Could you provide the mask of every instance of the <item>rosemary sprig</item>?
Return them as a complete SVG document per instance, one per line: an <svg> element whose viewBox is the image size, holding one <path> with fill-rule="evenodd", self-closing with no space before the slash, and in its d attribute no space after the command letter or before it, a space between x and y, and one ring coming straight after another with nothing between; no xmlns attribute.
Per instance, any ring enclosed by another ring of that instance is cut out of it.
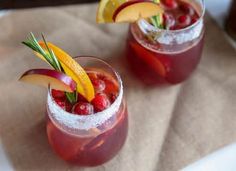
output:
<svg viewBox="0 0 236 171"><path fill-rule="evenodd" d="M45 38L43 34L42 33L42 38L45 45L47 49L48 50L44 50L40 45L32 32L31 31L30 35L27 40L22 42L22 43L30 48L41 55L51 66L52 67L56 70L62 72L64 72L59 61L54 53L52 49L49 48ZM66 96L70 103L74 104L77 100L77 91L70 93L69 92L65 92Z"/></svg>
<svg viewBox="0 0 236 171"><path fill-rule="evenodd" d="M152 23L154 26L154 27L162 29L164 28L162 20L164 20L162 18L162 14L159 14L150 18Z"/></svg>
<svg viewBox="0 0 236 171"><path fill-rule="evenodd" d="M150 18L151 22L152 23L154 27L163 29L164 28L162 20L162 16L163 18L162 14L157 14L159 15L153 16ZM159 4L160 2L160 0L153 0L153 2Z"/></svg>
<svg viewBox="0 0 236 171"><path fill-rule="evenodd" d="M62 71L62 68L57 58L52 50L50 49L49 48L45 38L44 39L44 35L42 33L42 38L46 46L48 53L49 51L49 56L50 56L53 62L53 65L54 63L56 67L54 68L57 70Z"/></svg>
<svg viewBox="0 0 236 171"><path fill-rule="evenodd" d="M45 44L48 49L48 51L45 51L39 44L32 32L31 31L30 35L27 40L22 42L22 43L30 48L44 57L44 58L55 70L62 71L61 65L60 64L58 60L52 50L48 48L47 44L43 35L42 34L43 40Z"/></svg>
<svg viewBox="0 0 236 171"><path fill-rule="evenodd" d="M72 103L72 104L77 102L77 97L78 95L76 90L75 92L71 93L66 92L66 94L65 92L66 96L70 103Z"/></svg>

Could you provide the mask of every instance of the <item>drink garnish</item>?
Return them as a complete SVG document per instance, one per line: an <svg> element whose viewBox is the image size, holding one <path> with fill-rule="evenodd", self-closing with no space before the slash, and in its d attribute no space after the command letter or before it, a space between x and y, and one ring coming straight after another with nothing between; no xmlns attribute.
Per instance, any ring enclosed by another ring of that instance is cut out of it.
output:
<svg viewBox="0 0 236 171"><path fill-rule="evenodd" d="M123 0L101 0L101 1L98 8L97 17L97 21L98 23L119 22L134 22L142 18L148 18L152 16L159 15L157 14L163 13L163 11L159 4L149 1L141 1L137 0L131 1L127 1L123 2Z"/></svg>
<svg viewBox="0 0 236 171"><path fill-rule="evenodd" d="M155 16L152 16L150 19L153 26L160 29L164 29L163 20L163 14L159 14Z"/></svg>
<svg viewBox="0 0 236 171"><path fill-rule="evenodd" d="M129 1L124 3L116 9L113 15L113 18L114 22L134 22L140 19L144 18L148 18L151 16L158 15L156 14L162 13L162 8L157 4L150 1L140 1L136 0L134 1Z"/></svg>
<svg viewBox="0 0 236 171"><path fill-rule="evenodd" d="M113 18L113 14L118 7L125 2L127 1L125 0L101 0L99 4L97 12L96 21L99 23L105 23L114 22L112 16Z"/></svg>
<svg viewBox="0 0 236 171"><path fill-rule="evenodd" d="M48 42L47 45L55 54L61 65L65 73L71 77L77 84L77 91L82 95L89 101L91 101L94 97L94 88L86 72L71 56L61 49L53 44ZM43 49L46 49L46 45L44 42L40 41L39 44Z"/></svg>
<svg viewBox="0 0 236 171"><path fill-rule="evenodd" d="M77 100L77 92L81 94L83 96L89 101L91 101L94 97L94 89L92 84L88 76L84 70L72 57L62 50L56 46L51 43L46 42L46 41L43 35L42 34L43 41L38 42L35 37L32 33L30 33L30 37L26 40L27 41L21 42L32 49L36 54L39 58L45 61L49 64L56 70L55 72L58 72L65 75L76 83L76 91L72 91L65 89L66 88L56 89L65 91L68 99L71 103L75 103ZM51 85L51 87L54 82L52 82L51 79L41 81L44 82L44 86L47 83ZM31 82L37 82L37 81L36 77L31 75ZM56 77L55 78L55 79L59 79L61 82L60 78ZM20 79L24 81L26 79ZM48 72L52 72L54 71L48 71ZM45 78L39 77L43 79ZM53 87L57 86L53 85ZM73 93L68 93L71 92Z"/></svg>
<svg viewBox="0 0 236 171"><path fill-rule="evenodd" d="M74 92L76 89L76 85L75 81L71 79L72 78L63 73L55 70L49 69L31 69L33 70L29 70L24 73L19 80L29 83L39 85L46 87L48 87L48 83L52 89L61 90L67 92Z"/></svg>
<svg viewBox="0 0 236 171"><path fill-rule="evenodd" d="M161 14L158 14L154 16L150 17L150 20L153 26L157 28L163 29L164 28L163 21L163 13L159 13ZM160 4L160 0L153 0L154 3L159 4Z"/></svg>

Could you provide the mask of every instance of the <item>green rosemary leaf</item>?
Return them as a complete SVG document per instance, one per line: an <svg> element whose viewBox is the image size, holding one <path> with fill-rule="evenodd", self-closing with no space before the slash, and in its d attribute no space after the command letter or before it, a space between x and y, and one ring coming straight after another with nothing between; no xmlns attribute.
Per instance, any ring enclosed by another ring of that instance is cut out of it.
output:
<svg viewBox="0 0 236 171"><path fill-rule="evenodd" d="M42 37L45 44L48 52L49 52L49 55L53 62L56 67L56 71L57 70L61 71L61 66L57 58L54 53L48 46L45 38L43 34L42 33Z"/></svg>
<svg viewBox="0 0 236 171"><path fill-rule="evenodd" d="M156 16L154 16L150 18L151 21L154 27L158 28L158 23L156 21Z"/></svg>
<svg viewBox="0 0 236 171"><path fill-rule="evenodd" d="M56 65L59 71L62 71L62 67L61 67L60 63L56 57L53 51L50 49L50 53L51 53L53 58L52 58Z"/></svg>
<svg viewBox="0 0 236 171"><path fill-rule="evenodd" d="M28 36L28 40L24 42L21 42L25 45L29 47L36 52L42 55L49 64L55 69L57 69L57 65L55 65L55 63L50 56L50 54L48 52L44 51L42 47L39 44L32 32L31 31L29 38Z"/></svg>
<svg viewBox="0 0 236 171"><path fill-rule="evenodd" d="M154 27L162 29L163 27L164 29L163 23L162 14L159 14L150 18L152 23Z"/></svg>
<svg viewBox="0 0 236 171"><path fill-rule="evenodd" d="M27 41L24 41L21 43L29 47L34 50L36 50L35 46L33 45Z"/></svg>
<svg viewBox="0 0 236 171"><path fill-rule="evenodd" d="M39 44L32 32L31 31L30 35L32 42L36 47L37 48L37 52L44 56L44 57L48 57L46 53L43 49Z"/></svg>
<svg viewBox="0 0 236 171"><path fill-rule="evenodd" d="M47 49L48 50L44 50L40 45L32 32L30 32L30 34L26 41L24 41L21 43L27 46L44 57L47 62L56 70L63 72L63 67L62 69L61 65L53 51L48 46L46 40L43 35L42 33L42 36L43 40ZM77 99L77 91L71 93L65 92L66 96L70 103L76 103Z"/></svg>
<svg viewBox="0 0 236 171"><path fill-rule="evenodd" d="M46 57L45 58L45 54L41 54L39 50L34 43L30 40L27 41L25 41L21 43L27 46L36 52L40 53L46 60L50 65L52 65L52 61Z"/></svg>
<svg viewBox="0 0 236 171"><path fill-rule="evenodd" d="M73 104L77 102L77 97L75 97L76 92L75 94L75 92L71 93L67 92L65 93L67 98L71 104Z"/></svg>
<svg viewBox="0 0 236 171"><path fill-rule="evenodd" d="M156 17L156 20L159 28L163 29L164 27L163 22L163 18L162 14L158 14Z"/></svg>
<svg viewBox="0 0 236 171"><path fill-rule="evenodd" d="M152 23L154 27L162 29L163 28L165 27L163 25L162 14L159 14L150 18L151 19L151 23ZM160 2L160 0L153 0L153 2L159 4Z"/></svg>

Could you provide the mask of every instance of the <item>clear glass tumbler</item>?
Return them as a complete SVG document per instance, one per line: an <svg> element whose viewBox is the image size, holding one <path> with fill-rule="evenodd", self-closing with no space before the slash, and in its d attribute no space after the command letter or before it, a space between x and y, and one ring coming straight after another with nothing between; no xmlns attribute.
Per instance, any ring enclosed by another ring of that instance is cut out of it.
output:
<svg viewBox="0 0 236 171"><path fill-rule="evenodd" d="M130 26L129 32L127 40L127 47L126 54L130 67L133 71L145 84L150 85L163 83L174 84L180 83L187 79L197 66L200 60L202 52L204 41L204 20L205 6L203 0L182 0L185 2L190 4L195 9L199 16L196 22L189 26L185 28L173 30L169 30L161 29L156 28L144 19L140 20L136 23L132 23Z"/></svg>
<svg viewBox="0 0 236 171"><path fill-rule="evenodd" d="M108 161L116 155L123 145L126 139L128 130L128 116L126 104L123 98L123 88L121 79L117 72L107 63L100 59L92 57L79 57L75 59L80 65L84 67L86 71L90 73L95 72L112 79L115 81L119 89L118 95L109 108L91 115L76 115L67 112L57 105L51 94L51 90L48 91L47 106L47 134L49 143L55 152L63 159L78 165L85 166L96 166ZM113 91L113 87L110 87L109 91Z"/></svg>

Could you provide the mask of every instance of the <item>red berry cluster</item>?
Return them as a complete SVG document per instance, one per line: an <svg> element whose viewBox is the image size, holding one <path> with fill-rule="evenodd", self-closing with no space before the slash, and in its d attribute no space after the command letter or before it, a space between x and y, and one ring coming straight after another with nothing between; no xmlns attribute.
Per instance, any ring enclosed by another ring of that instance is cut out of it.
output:
<svg viewBox="0 0 236 171"><path fill-rule="evenodd" d="M53 89L51 93L52 93L52 96L57 104L62 108L67 111L70 112L72 108L72 104L68 101L65 95L65 92L57 90L55 90Z"/></svg>
<svg viewBox="0 0 236 171"><path fill-rule="evenodd" d="M188 3L181 0L161 0L162 5L165 7L165 12L163 16L164 21L164 25L166 29L172 30L176 30L185 28L193 24L199 19L199 15L198 14L191 4Z"/></svg>
<svg viewBox="0 0 236 171"><path fill-rule="evenodd" d="M102 75L91 73L92 74L88 74L93 85L96 93L94 99L90 102L87 101L82 95L78 94L77 101L77 103L73 104L72 104L68 101L66 97L65 92L57 90L52 90L52 95L55 101L59 106L65 110L74 114L83 115L88 115L105 110L106 109L114 102L117 96L117 88L112 80Z"/></svg>

